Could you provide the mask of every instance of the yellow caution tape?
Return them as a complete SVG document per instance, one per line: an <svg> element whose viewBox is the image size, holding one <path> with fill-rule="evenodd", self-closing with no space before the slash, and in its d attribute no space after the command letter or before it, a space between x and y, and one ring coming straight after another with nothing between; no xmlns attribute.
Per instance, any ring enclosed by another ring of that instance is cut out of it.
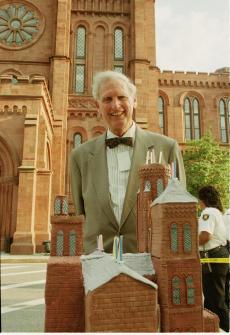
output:
<svg viewBox="0 0 230 335"><path fill-rule="evenodd" d="M202 258L200 259L201 263L230 263L230 258Z"/></svg>

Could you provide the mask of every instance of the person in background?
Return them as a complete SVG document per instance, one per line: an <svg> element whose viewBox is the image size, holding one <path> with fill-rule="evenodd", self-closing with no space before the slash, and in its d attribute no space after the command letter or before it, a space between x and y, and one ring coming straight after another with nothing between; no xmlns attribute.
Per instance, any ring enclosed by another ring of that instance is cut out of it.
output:
<svg viewBox="0 0 230 335"><path fill-rule="evenodd" d="M223 209L219 192L212 186L206 186L201 188L198 193L199 203L202 210L198 223L199 239L200 258L228 258L228 252L226 246L226 232L225 225L222 213ZM220 261L219 263L202 263L202 279L204 299L204 307L217 314L220 320L220 328L227 332L229 331L229 311L225 299L226 279L228 271L228 264Z"/></svg>
<svg viewBox="0 0 230 335"><path fill-rule="evenodd" d="M138 169L145 164L146 154L150 147L154 149L157 162L161 152L162 164L169 164L176 161L177 175L185 185L185 177L183 161L178 144L174 139L139 128L133 119L134 110L137 106L136 87L124 74L112 71L104 71L95 75L93 82L93 97L95 98L99 113L102 117L108 128L105 133L80 145L71 152L70 168L72 192L75 209L78 215L83 214L85 218L83 243L84 247L84 253L88 254L95 251L97 236L103 235L104 248L105 252L112 252L114 236L124 235L124 252L137 252L136 221L136 201L139 184Z"/></svg>
<svg viewBox="0 0 230 335"><path fill-rule="evenodd" d="M229 208L225 211L224 216L224 218L226 229L227 248L227 249L230 256L230 208ZM226 281L226 288L225 286L226 294L225 298L228 308L230 308L229 293L230 274L230 268L228 268L228 271Z"/></svg>
<svg viewBox="0 0 230 335"><path fill-rule="evenodd" d="M229 208L225 211L224 215L224 219L226 230L226 232L227 246L229 253L230 251L230 208Z"/></svg>

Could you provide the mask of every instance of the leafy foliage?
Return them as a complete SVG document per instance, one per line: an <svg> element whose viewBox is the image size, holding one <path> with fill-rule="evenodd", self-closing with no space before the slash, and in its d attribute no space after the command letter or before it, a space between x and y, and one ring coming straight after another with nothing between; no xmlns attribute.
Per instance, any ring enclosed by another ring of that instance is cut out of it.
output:
<svg viewBox="0 0 230 335"><path fill-rule="evenodd" d="M229 208L229 202L230 160L230 155L229 150L226 150L226 148L221 148L217 142L216 143L210 132L206 134L200 139L188 142L185 152L183 156L186 174L187 184L188 191L192 194L197 197L198 191L201 187L205 186L210 185L214 186L220 193L222 201L224 208Z"/></svg>

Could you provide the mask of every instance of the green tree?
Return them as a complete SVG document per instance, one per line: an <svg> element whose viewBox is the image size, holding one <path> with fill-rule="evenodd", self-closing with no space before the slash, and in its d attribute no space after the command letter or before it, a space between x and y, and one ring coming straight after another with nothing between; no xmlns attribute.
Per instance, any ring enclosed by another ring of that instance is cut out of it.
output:
<svg viewBox="0 0 230 335"><path fill-rule="evenodd" d="M198 191L201 187L209 185L213 185L220 193L223 204L225 209L229 207L229 199L230 163L230 159L229 150L226 150L226 148L221 148L217 142L216 143L210 132L206 134L199 140L193 140L188 142L185 152L183 156L185 168L187 183L188 191L192 194L197 197Z"/></svg>

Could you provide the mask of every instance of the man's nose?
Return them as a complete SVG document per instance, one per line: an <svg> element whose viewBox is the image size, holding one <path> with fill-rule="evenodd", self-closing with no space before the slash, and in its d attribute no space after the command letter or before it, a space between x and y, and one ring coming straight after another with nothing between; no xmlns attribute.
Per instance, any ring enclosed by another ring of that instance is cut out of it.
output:
<svg viewBox="0 0 230 335"><path fill-rule="evenodd" d="M116 109L120 107L120 102L118 98L116 97L115 97L112 99L111 106L113 109Z"/></svg>

